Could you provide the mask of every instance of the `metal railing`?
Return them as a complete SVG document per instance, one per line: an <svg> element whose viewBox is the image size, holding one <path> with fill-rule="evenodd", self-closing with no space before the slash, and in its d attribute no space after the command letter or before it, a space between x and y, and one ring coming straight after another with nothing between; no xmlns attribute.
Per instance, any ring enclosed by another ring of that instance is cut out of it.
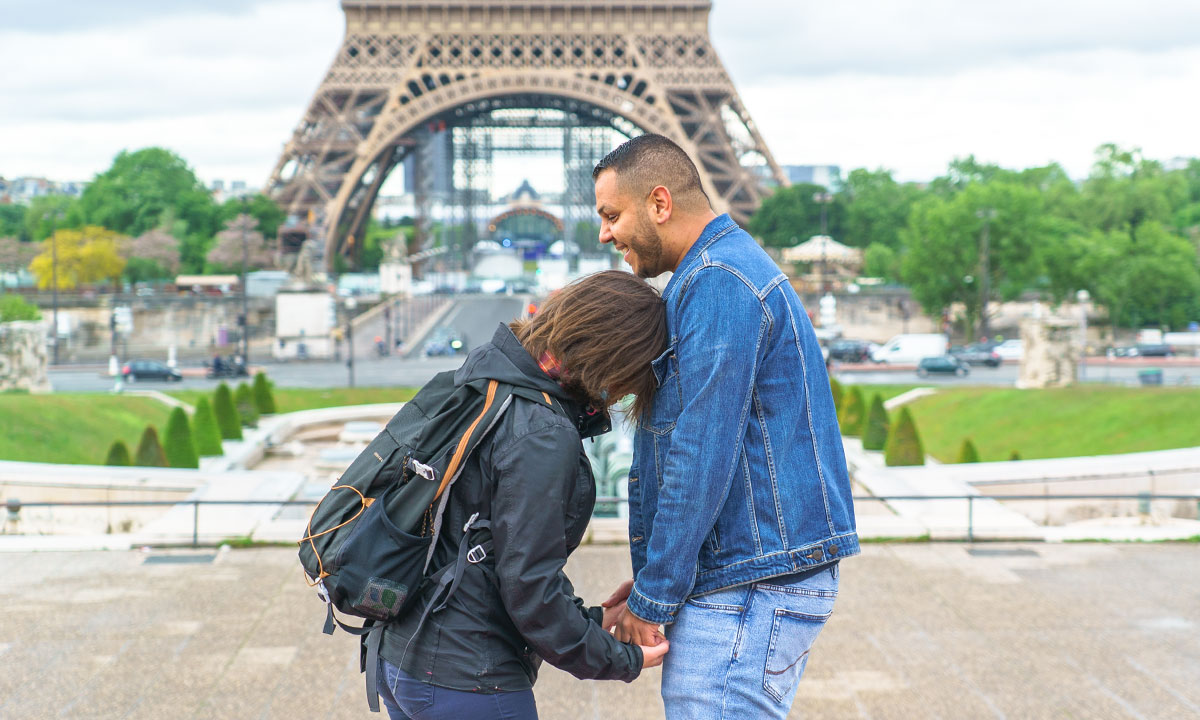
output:
<svg viewBox="0 0 1200 720"><path fill-rule="evenodd" d="M976 495L853 495L854 502L931 501L966 501L967 542L975 542L975 501L1064 501L1103 500L1138 501L1140 512L1149 512L1149 503L1156 501L1189 501L1197 503L1197 513L1200 518L1200 491L1187 494L1172 493L1166 494L1143 492L1131 494L1102 493L1098 494L1019 494L998 496ZM292 500L204 500L112 501L48 501L23 503L13 497L6 500L7 517L5 525L19 521L21 510L26 508L139 507L161 507L192 506L192 546L199 546L199 513L201 506L316 506L320 501L316 499ZM626 504L629 499L617 496L596 497L596 503Z"/></svg>

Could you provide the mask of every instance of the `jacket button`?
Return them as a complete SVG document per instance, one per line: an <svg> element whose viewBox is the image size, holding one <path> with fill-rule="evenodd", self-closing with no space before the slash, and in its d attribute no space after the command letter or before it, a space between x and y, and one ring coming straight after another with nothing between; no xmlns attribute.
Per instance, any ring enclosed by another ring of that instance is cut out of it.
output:
<svg viewBox="0 0 1200 720"><path fill-rule="evenodd" d="M815 548L810 552L809 557L811 560L818 561L822 560L823 556L823 551L819 548Z"/></svg>
<svg viewBox="0 0 1200 720"><path fill-rule="evenodd" d="M828 549L828 554L831 555L836 555L838 551L838 546L836 545L831 545Z"/></svg>

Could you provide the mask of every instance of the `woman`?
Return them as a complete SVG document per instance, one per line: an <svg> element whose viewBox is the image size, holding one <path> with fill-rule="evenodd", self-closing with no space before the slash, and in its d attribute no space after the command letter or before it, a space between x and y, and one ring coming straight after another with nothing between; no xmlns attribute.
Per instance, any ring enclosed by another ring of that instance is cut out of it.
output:
<svg viewBox="0 0 1200 720"><path fill-rule="evenodd" d="M583 278L555 293L535 317L499 327L491 342L472 351L454 378L460 384L486 377L533 390L545 403L517 397L475 453L452 489L443 528L464 528L474 513L490 521L492 550L482 561L470 564L446 607L418 625L427 598L404 620L385 630L380 651L379 692L393 720L446 720L538 717L532 689L542 659L582 679L634 680L643 668L659 665L668 647L665 639L652 648L620 643L604 629L614 623L600 607L585 608L563 571L567 557L579 544L592 513L597 488L581 440L609 430L606 405L632 395L631 415L641 416L657 386L650 362L666 349L665 308L656 290L625 271L607 271ZM442 533L432 567L452 562L460 539L452 533Z"/></svg>

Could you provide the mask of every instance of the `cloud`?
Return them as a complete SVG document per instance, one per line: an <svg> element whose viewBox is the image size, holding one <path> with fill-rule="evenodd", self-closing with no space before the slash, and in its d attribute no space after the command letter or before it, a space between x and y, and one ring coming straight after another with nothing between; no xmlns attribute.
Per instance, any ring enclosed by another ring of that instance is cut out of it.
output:
<svg viewBox="0 0 1200 720"><path fill-rule="evenodd" d="M56 32L125 26L163 17L206 14L245 15L257 4L248 0L132 0L107 1L87 0L54 0L50 2L29 2L25 0L0 0L0 14L4 19L4 26L7 31Z"/></svg>

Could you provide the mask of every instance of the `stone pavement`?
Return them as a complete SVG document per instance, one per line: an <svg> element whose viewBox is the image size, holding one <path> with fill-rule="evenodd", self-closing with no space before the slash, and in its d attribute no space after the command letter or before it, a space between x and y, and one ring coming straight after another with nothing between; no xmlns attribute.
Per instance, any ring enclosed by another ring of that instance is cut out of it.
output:
<svg viewBox="0 0 1200 720"><path fill-rule="evenodd" d="M1200 718L1200 544L896 544L867 544L863 556L843 561L841 599L810 660L791 718ZM321 635L322 605L305 584L291 548L0 554L0 718L18 720L46 718L255 718L369 718L351 637ZM608 718L661 719L657 670L632 684L580 682L546 665L536 690L543 720ZM584 599L598 603L629 570L625 546L581 547L567 569Z"/></svg>

